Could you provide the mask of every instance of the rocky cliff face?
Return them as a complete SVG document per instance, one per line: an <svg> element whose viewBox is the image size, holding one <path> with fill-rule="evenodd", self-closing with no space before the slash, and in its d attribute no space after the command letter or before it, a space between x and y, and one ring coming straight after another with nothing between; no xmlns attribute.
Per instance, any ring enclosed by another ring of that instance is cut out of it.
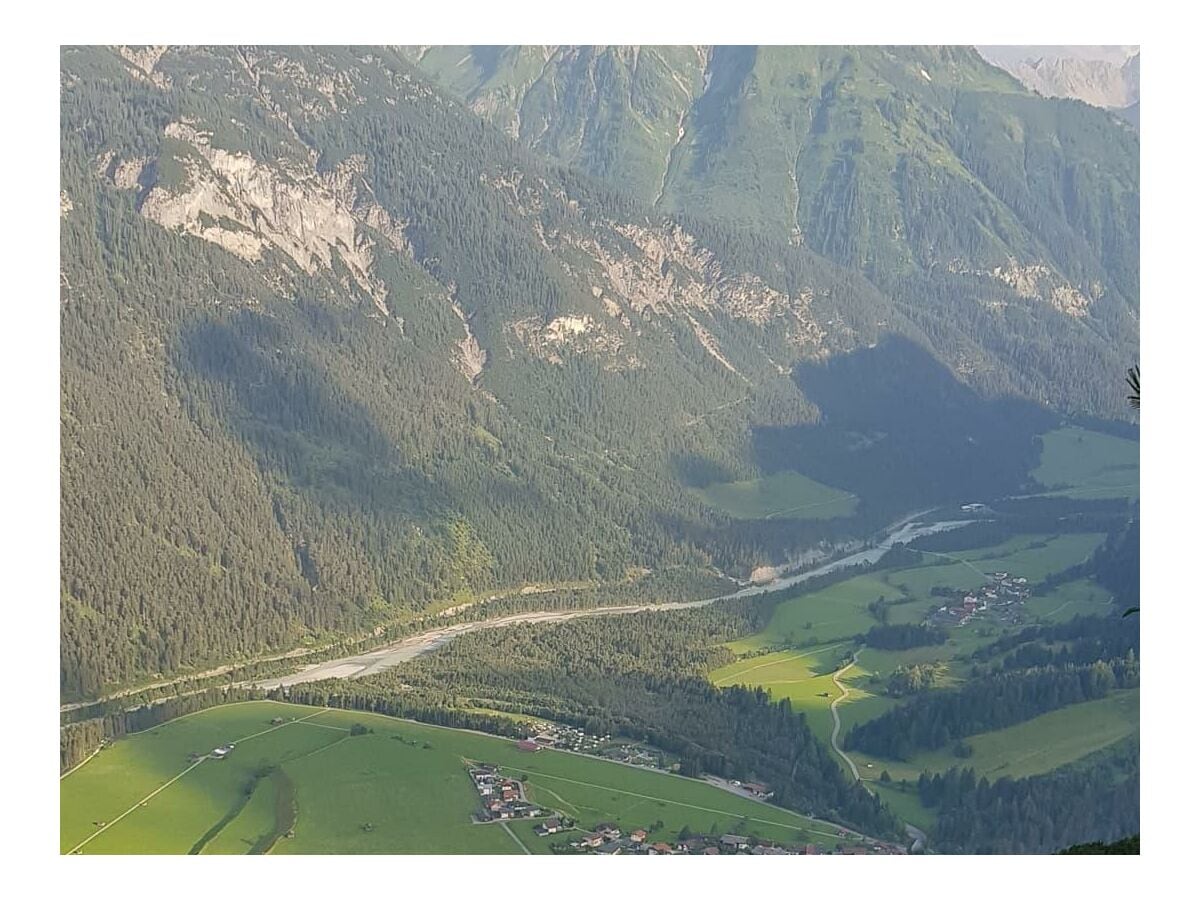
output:
<svg viewBox="0 0 1200 900"><path fill-rule="evenodd" d="M1140 101L1140 54L1136 48L1099 48L1048 47L1044 48L1028 48L1028 52L1021 53L1021 48L1006 48L1004 53L989 52L984 47L984 55L1008 71L1029 89L1044 97L1077 99L1094 106L1115 110L1129 108Z"/></svg>
<svg viewBox="0 0 1200 900"><path fill-rule="evenodd" d="M512 318L501 329L533 356L561 365L564 353L591 354L611 370L642 366L636 347L638 338L653 333L657 340L681 340L666 324L680 319L702 349L721 367L744 377L722 348L721 321L742 322L782 338L791 355L781 361L764 357L750 367L786 371L797 361L829 354L829 326L818 323L813 284L788 293L775 288L761 275L731 266L679 225L668 221L623 221L581 210L580 202L543 178L519 169L480 172L479 181L523 221L577 289L575 308L561 315ZM382 316L389 317L388 257L414 260L401 211L384 208L369 180L369 166L363 153L351 154L334 166L320 169L317 153L299 143L271 159L220 146L212 125L194 116L166 123L157 155L125 158L108 149L95 162L96 175L118 189L136 192L140 215L166 229L206 241L239 258L274 271L277 284L294 286L299 276L332 278L347 294L368 298ZM452 300L456 285L445 282L447 302L464 330L449 354L472 383L482 375L491 353L470 326L471 313ZM344 83L337 94L331 81L319 94L332 104L354 105L356 89ZM300 84L326 84L302 66L287 69ZM151 67L164 55L141 51L121 56ZM568 220L551 223L545 211L557 204L570 212ZM838 339L854 343L856 335L838 324ZM259 59L259 65L272 68L270 59ZM318 104L309 112L324 115ZM294 116L284 115L290 130Z"/></svg>

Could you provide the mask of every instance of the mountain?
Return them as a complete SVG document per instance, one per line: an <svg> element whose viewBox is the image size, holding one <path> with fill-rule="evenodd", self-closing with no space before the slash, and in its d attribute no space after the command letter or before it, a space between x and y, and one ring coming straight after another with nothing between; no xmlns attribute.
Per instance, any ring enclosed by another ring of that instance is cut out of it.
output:
<svg viewBox="0 0 1200 900"><path fill-rule="evenodd" d="M994 399L1013 394L1034 411L1003 419L1027 439L1044 424L1045 409L1120 415L1123 371L1137 341L1137 135L1096 110L1031 96L966 50L624 50L68 47L61 54L62 690L65 697L374 628L504 587L558 581L620 581L645 568L744 572L825 539L865 534L901 511L908 497L869 483L856 520L739 523L703 505L690 486L758 475L791 449L798 469L845 455L839 446L786 435L826 419L850 429L849 394L818 374L846 359L890 362L897 382L915 373L966 409L973 434L995 429ZM918 420L936 421L935 395Z"/></svg>
<svg viewBox="0 0 1200 900"><path fill-rule="evenodd" d="M1135 106L1140 101L1140 54L1137 47L1065 47L980 47L980 52L985 58L1009 72L1030 90L1044 97L1074 98L1094 106L1117 111Z"/></svg>
<svg viewBox="0 0 1200 900"><path fill-rule="evenodd" d="M1135 130L1080 104L1036 98L970 48L804 47L409 47L403 51L419 67L526 146L585 173L669 215L701 219L804 246L868 278L933 339L941 357L963 377L1064 407L1120 415L1118 397L1105 385L1075 381L1066 370L1095 372L1086 356L1117 366L1137 353L1139 142Z"/></svg>

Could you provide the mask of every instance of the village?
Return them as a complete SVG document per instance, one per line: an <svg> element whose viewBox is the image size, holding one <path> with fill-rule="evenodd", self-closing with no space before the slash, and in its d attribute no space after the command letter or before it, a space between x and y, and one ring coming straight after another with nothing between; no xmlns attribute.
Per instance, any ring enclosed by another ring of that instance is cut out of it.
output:
<svg viewBox="0 0 1200 900"><path fill-rule="evenodd" d="M992 583L969 591L945 591L955 601L943 605L930 613L926 620L926 624L938 626L962 626L990 612L991 618L1005 625L1015 625L1020 623L1025 602L1031 594L1027 578L1000 571L986 574Z"/></svg>
<svg viewBox="0 0 1200 900"><path fill-rule="evenodd" d="M539 839L561 836L548 847L554 853L597 855L814 855L833 853L848 855L902 853L904 849L890 844L856 842L849 831L838 832L847 841L830 850L811 843L788 845L732 833L706 835L682 833L673 841L649 841L650 831L662 829L662 822L625 832L614 822L600 822L589 831L558 811L539 806L528 798L522 780L504 775L498 765L471 761L466 768L481 799L481 808L474 818L479 824L520 819L542 819L532 830ZM748 796L764 799L774 795L769 786L757 783L728 782ZM515 745L520 749L534 753L543 746L526 738Z"/></svg>
<svg viewBox="0 0 1200 900"><path fill-rule="evenodd" d="M546 811L527 800L522 781L500 775L497 765L488 764L476 764L469 767L468 771L482 802L482 811L476 815L476 821L482 822L526 818L535 818L547 815Z"/></svg>

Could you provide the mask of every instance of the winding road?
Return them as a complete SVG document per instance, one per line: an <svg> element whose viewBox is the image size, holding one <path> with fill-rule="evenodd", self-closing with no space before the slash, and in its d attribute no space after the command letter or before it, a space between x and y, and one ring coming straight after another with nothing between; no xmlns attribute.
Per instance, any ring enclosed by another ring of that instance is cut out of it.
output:
<svg viewBox="0 0 1200 900"><path fill-rule="evenodd" d="M849 689L840 681L841 677L857 664L863 648L859 648L853 655L850 661L832 676L832 680L841 692L840 696L834 699L830 705L833 723L830 740L833 751L847 764L855 781L874 794L868 784L861 776L856 764L841 748L838 741L842 723L836 706L849 696ZM912 841L909 852L921 852L927 844L927 835L910 822L903 822L905 832Z"/></svg>
<svg viewBox="0 0 1200 900"><path fill-rule="evenodd" d="M855 780L861 783L862 779L855 763L841 748L838 741L841 728L841 722L837 706L849 696L849 689L840 681L840 677L857 664L862 649L860 648L853 655L850 661L832 676L833 682L842 693L830 703L830 708L834 724L830 739L832 748L848 765Z"/></svg>

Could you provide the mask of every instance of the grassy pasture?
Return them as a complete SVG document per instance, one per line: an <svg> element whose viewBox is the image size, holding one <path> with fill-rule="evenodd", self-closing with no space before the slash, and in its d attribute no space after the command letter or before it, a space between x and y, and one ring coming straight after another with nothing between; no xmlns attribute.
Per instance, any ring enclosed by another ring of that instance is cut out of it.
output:
<svg viewBox="0 0 1200 900"><path fill-rule="evenodd" d="M1067 427L1042 435L1043 447L1039 465L1030 474L1051 493L1084 499L1135 498L1139 495L1139 446L1137 442L1076 427Z"/></svg>
<svg viewBox="0 0 1200 900"><path fill-rule="evenodd" d="M705 503L739 519L828 519L854 515L858 500L853 494L822 484L796 472L784 471L766 477L736 482L716 483L694 491Z"/></svg>
<svg viewBox="0 0 1200 900"><path fill-rule="evenodd" d="M1042 596L1031 597L1026 605L1031 614L1051 622L1063 622L1080 615L1106 615L1112 600L1111 594L1104 588L1090 579L1080 579L1060 585L1052 591Z"/></svg>
<svg viewBox="0 0 1200 900"><path fill-rule="evenodd" d="M1104 535L1096 533L1055 535L1018 535L1001 544L990 547L944 553L925 552L923 565L884 573L881 580L915 598L930 598L932 588L939 586L962 590L972 590L988 582L985 573L1000 570L1037 582L1052 574L1082 562L1103 542Z"/></svg>
<svg viewBox="0 0 1200 900"><path fill-rule="evenodd" d="M716 685L740 684L767 689L775 700L788 698L797 711L804 712L813 731L827 741L832 731L831 702L841 694L831 678L836 664L855 648L852 638L877 624L866 607L880 596L888 600L888 622L907 625L922 621L931 605L944 603L930 593L935 586L972 590L988 581L984 573L1002 569L1035 582L1084 560L1104 538L1098 533L1058 535L1019 535L999 545L945 554L925 553L923 565L854 577L778 605L765 631L726 645L737 654L778 647L777 652L747 657L709 673ZM1128 717L1121 717L1131 700L1114 703L1104 700L1086 710L1064 710L1014 728L969 739L976 751L968 763L998 769L1009 764L1006 774L1033 774L1075 759L1127 734ZM998 635L996 627L984 618L950 630L946 644L891 651L862 647L856 664L840 678L850 693L837 707L845 730L882 714L900 701L885 695L887 678L897 666L919 663L946 663L940 686L951 687L969 676L969 654ZM1087 579L1065 583L1047 595L1027 600L1028 615L1061 622L1077 614L1105 613L1111 599L1106 591ZM911 766L854 755L864 779L873 780L886 768L895 779L919 775L921 768L942 769L964 762L947 751L924 756ZM885 787L886 799L894 799L905 816L915 800L898 787ZM1021 741L1040 749L1034 753L1021 752ZM907 819L920 825L919 812ZM1063 723L1074 732L1056 731Z"/></svg>
<svg viewBox="0 0 1200 900"><path fill-rule="evenodd" d="M928 832L933 828L936 818L936 810L924 807L921 803L917 794L915 785L885 784L876 780L871 783L870 788L902 821L912 824ZM866 774L872 774L869 770Z"/></svg>
<svg viewBox="0 0 1200 900"><path fill-rule="evenodd" d="M903 598L900 591L874 574L851 578L815 592L780 603L775 609L767 628L762 632L728 644L736 654L776 645L822 644L840 640L868 630L876 622L867 610L868 605L882 595L889 600Z"/></svg>
<svg viewBox="0 0 1200 900"><path fill-rule="evenodd" d="M187 853L205 838L204 853L245 853L275 832L281 816L294 824L294 836L276 841L271 852L524 853L523 849L501 825L470 822L479 801L464 769L464 759L494 762L509 774L525 778L530 797L577 818L585 828L607 819L629 829L663 823L651 838L671 839L681 828L735 830L774 839L831 845L838 841L832 827L787 810L759 803L695 780L555 751L522 754L509 740L476 733L433 727L371 714L260 701L216 707L122 739L60 782L60 846L63 853ZM512 834L531 852L545 852L556 839L534 837L531 822L511 823ZM188 752L204 752L232 740L238 744L227 759L188 764ZM352 723L367 724L372 734L349 737ZM290 720L280 727L268 725L276 715ZM255 781L254 773L266 769L272 773Z"/></svg>
<svg viewBox="0 0 1200 900"><path fill-rule="evenodd" d="M971 757L958 758L947 748L919 754L909 761L887 760L851 753L866 780L877 779L885 768L894 779L917 780L922 771L939 772L955 766L970 766L979 775L994 779L1004 777L1020 778L1043 773L1067 764L1126 737L1139 729L1139 690L1119 690L1101 699L1058 709L1019 724L965 738L972 751ZM863 768L867 762L873 763L871 769Z"/></svg>
<svg viewBox="0 0 1200 900"><path fill-rule="evenodd" d="M727 645L737 654L775 646L817 645L844 639L866 631L877 622L866 609L878 597L901 602L889 608L889 621L899 623L922 621L931 603L942 603L930 593L936 585L966 590L978 587L988 581L983 573L1002 569L1035 582L1084 560L1103 540L1103 534L1068 534L1059 536L1019 535L1000 545L946 554L924 553L925 564L914 567L853 577L808 594L778 604L765 630Z"/></svg>
<svg viewBox="0 0 1200 900"><path fill-rule="evenodd" d="M761 687L769 691L773 700L788 699L795 711L805 713L809 727L822 739L828 740L832 729L832 720L828 705L841 694L832 677L835 667L854 648L850 642L840 642L810 649L777 652L741 660L711 672L709 677L716 686L740 684ZM852 696L841 705L843 709L853 700L861 699L852 690Z"/></svg>

